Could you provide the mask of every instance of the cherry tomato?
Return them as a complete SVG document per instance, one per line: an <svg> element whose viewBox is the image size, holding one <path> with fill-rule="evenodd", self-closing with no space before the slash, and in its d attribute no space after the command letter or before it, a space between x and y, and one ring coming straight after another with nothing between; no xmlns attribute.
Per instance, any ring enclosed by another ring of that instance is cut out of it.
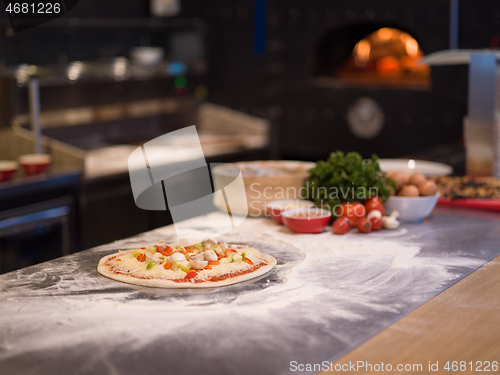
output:
<svg viewBox="0 0 500 375"><path fill-rule="evenodd" d="M367 218L363 218L358 222L357 227L359 232L362 233L369 233L372 229L372 225L371 221L366 219Z"/></svg>
<svg viewBox="0 0 500 375"><path fill-rule="evenodd" d="M375 196L365 201L364 206L366 209L366 214L374 210L377 210L381 212L383 217L385 214L385 210L382 201L378 196Z"/></svg>
<svg viewBox="0 0 500 375"><path fill-rule="evenodd" d="M366 210L364 206L359 202L346 202L336 207L336 212L337 216L342 217L346 217L350 222L352 226L357 225L358 221L366 216Z"/></svg>
<svg viewBox="0 0 500 375"><path fill-rule="evenodd" d="M350 222L348 218L344 217L341 217L336 219L333 223L332 228L332 232L335 234L345 234L350 228Z"/></svg>
<svg viewBox="0 0 500 375"><path fill-rule="evenodd" d="M372 225L372 230L375 231L381 230L383 225L383 222L381 218L373 218L370 220Z"/></svg>
<svg viewBox="0 0 500 375"><path fill-rule="evenodd" d="M140 262L145 262L146 260L146 255L142 253L138 255L137 260Z"/></svg>
<svg viewBox="0 0 500 375"><path fill-rule="evenodd" d="M167 261L164 265L164 269L168 270L169 269L171 268L172 264L170 261Z"/></svg>
<svg viewBox="0 0 500 375"><path fill-rule="evenodd" d="M157 245L156 248L157 252L159 252L163 255L165 256L169 256L173 254L173 250L170 246L166 245L167 246L163 247Z"/></svg>

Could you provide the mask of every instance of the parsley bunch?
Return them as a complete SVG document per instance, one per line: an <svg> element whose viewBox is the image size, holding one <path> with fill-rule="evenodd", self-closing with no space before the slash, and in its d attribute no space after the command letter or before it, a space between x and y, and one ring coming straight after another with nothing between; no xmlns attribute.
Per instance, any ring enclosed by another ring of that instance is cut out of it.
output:
<svg viewBox="0 0 500 375"><path fill-rule="evenodd" d="M330 155L326 161L318 161L315 167L309 170L311 177L302 190L302 196L303 198L314 202L316 206L331 210L333 214L336 206L344 202L361 202L374 196L379 196L384 203L391 194L391 190L396 188L394 180L387 178L380 168L377 155L372 155L371 159L367 160L363 160L360 154L355 152L345 154L339 150Z"/></svg>

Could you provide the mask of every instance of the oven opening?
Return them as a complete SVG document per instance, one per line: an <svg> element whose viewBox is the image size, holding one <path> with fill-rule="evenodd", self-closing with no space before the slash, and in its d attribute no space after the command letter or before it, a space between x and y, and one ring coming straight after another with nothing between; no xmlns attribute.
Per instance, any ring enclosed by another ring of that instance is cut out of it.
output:
<svg viewBox="0 0 500 375"><path fill-rule="evenodd" d="M420 65L416 62L424 56L424 52L416 39L406 32L392 27L377 27L367 26L348 27L341 30L336 30L326 35L319 44L314 69L314 76L329 81L347 83L366 86L370 85L403 87L430 90L431 84L430 66L426 65Z"/></svg>

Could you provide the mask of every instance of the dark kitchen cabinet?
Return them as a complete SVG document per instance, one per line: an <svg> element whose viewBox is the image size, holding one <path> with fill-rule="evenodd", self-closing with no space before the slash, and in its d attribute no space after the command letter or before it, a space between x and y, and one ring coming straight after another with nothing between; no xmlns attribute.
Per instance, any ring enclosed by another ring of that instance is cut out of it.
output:
<svg viewBox="0 0 500 375"><path fill-rule="evenodd" d="M66 255L80 250L79 242L77 198L80 185L80 173L76 171L62 171L52 168L49 172L33 176L26 176L20 171L12 181L0 182L0 273L8 272Z"/></svg>
<svg viewBox="0 0 500 375"><path fill-rule="evenodd" d="M82 237L82 250L124 238L162 226L171 224L170 214L165 211L149 211L138 208L135 204L128 174L124 175L112 176L104 179L98 179L85 183L80 198L81 225Z"/></svg>

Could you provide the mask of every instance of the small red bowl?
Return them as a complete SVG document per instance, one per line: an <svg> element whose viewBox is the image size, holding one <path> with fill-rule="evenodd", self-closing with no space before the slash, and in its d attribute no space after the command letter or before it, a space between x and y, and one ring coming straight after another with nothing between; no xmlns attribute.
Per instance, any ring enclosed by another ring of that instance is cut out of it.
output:
<svg viewBox="0 0 500 375"><path fill-rule="evenodd" d="M269 214L273 220L279 224L283 225L283 221L281 217L283 211L290 209L298 208L302 207L315 206L312 202L304 200L298 199L283 199L279 200L275 200L268 203L266 207Z"/></svg>
<svg viewBox="0 0 500 375"><path fill-rule="evenodd" d="M281 214L284 223L291 231L298 233L321 233L329 223L331 216L331 212L328 210L310 207L286 210Z"/></svg>
<svg viewBox="0 0 500 375"><path fill-rule="evenodd" d="M12 179L15 173L17 172L18 168L18 163L15 161L6 160L2 160L1 162L0 160L0 181L6 181Z"/></svg>
<svg viewBox="0 0 500 375"><path fill-rule="evenodd" d="M19 163L23 168L26 174L36 174L44 172L47 170L51 163L51 156L46 154L27 154L19 157Z"/></svg>

